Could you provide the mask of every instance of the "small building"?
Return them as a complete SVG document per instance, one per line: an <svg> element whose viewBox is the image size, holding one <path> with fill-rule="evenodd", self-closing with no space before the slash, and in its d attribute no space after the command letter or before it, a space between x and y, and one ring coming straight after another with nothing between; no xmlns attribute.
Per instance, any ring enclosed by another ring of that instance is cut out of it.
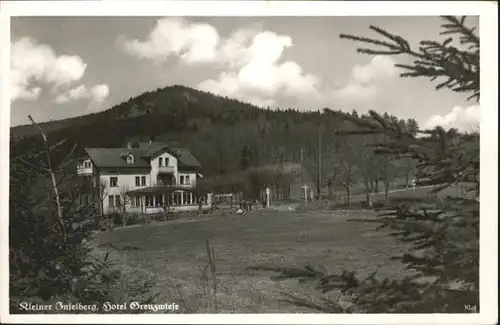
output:
<svg viewBox="0 0 500 325"><path fill-rule="evenodd" d="M196 182L202 176L199 172L201 164L187 148L172 148L162 143L149 141L140 143L135 147L129 144L126 148L85 148L87 157L79 162L77 169L77 175L91 179L92 183L94 201L98 204L97 208L101 215L106 215L118 212L128 212L142 214L152 214L161 212L167 207L171 212L198 210L200 201L203 209L209 209L211 205L211 194L196 193Z"/></svg>
<svg viewBox="0 0 500 325"><path fill-rule="evenodd" d="M236 201L239 202L241 198L246 199L259 199L265 202L266 196L266 188L270 188L270 201L304 201L306 197L310 201L315 191L315 185L305 167L301 163L287 162L278 164L271 164L259 166L253 166L244 171L239 171L211 177L206 180L213 183L216 193L230 193L236 197Z"/></svg>

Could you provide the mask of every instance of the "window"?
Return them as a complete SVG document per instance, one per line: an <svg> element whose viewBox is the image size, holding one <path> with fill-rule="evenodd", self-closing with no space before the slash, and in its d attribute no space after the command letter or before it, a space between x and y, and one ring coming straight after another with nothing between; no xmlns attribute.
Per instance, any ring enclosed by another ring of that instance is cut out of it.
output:
<svg viewBox="0 0 500 325"><path fill-rule="evenodd" d="M169 158L167 157L163 158L165 159L165 166L169 166Z"/></svg>
<svg viewBox="0 0 500 325"><path fill-rule="evenodd" d="M185 182L186 184L190 184L190 177L191 176L187 175L185 177Z"/></svg>
<svg viewBox="0 0 500 325"><path fill-rule="evenodd" d="M175 192L173 193L174 195L174 199L173 201L174 205L180 205L181 203L181 193L179 192Z"/></svg>
<svg viewBox="0 0 500 325"><path fill-rule="evenodd" d="M117 187L118 185L118 177L110 177L110 187Z"/></svg>
<svg viewBox="0 0 500 325"><path fill-rule="evenodd" d="M119 207L121 202L120 197L119 195L110 195L109 198L109 207Z"/></svg>
<svg viewBox="0 0 500 325"><path fill-rule="evenodd" d="M84 167L87 168L91 168L91 162L86 161L85 163L84 161Z"/></svg>
<svg viewBox="0 0 500 325"><path fill-rule="evenodd" d="M136 186L140 186L141 185L140 181L140 177L138 176L136 176L135 179L135 184Z"/></svg>
<svg viewBox="0 0 500 325"><path fill-rule="evenodd" d="M158 161L158 166L161 167L163 166L163 159L161 156Z"/></svg>
<svg viewBox="0 0 500 325"><path fill-rule="evenodd" d="M147 177L143 176L141 178L141 186L146 186L146 178Z"/></svg>
<svg viewBox="0 0 500 325"><path fill-rule="evenodd" d="M134 164L134 156L131 154L130 153L127 157L127 164Z"/></svg>
<svg viewBox="0 0 500 325"><path fill-rule="evenodd" d="M192 203L189 201L191 201L190 198L190 193L186 192L184 192L182 193L183 197L183 203L184 205Z"/></svg>
<svg viewBox="0 0 500 325"><path fill-rule="evenodd" d="M131 206L134 207L140 207L141 203L140 201L140 197L135 197L131 198Z"/></svg>
<svg viewBox="0 0 500 325"><path fill-rule="evenodd" d="M145 197L146 201L145 203L146 207L152 207L153 205L153 197L151 196L147 196Z"/></svg>
<svg viewBox="0 0 500 325"><path fill-rule="evenodd" d="M185 175L180 175L180 185L184 185L184 178L185 180L184 176Z"/></svg>

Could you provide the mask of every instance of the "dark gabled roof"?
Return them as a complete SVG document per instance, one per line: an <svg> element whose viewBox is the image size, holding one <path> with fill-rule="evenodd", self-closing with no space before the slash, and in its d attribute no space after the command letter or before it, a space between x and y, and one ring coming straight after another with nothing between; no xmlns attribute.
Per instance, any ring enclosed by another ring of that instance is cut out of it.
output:
<svg viewBox="0 0 500 325"><path fill-rule="evenodd" d="M172 150L177 156L178 160L180 163L180 167L199 167L202 165L201 164L188 149L182 148L173 148Z"/></svg>
<svg viewBox="0 0 500 325"><path fill-rule="evenodd" d="M161 142L156 142L154 141L150 143L148 142L139 142L139 148L146 149L148 150L148 154L153 155L157 153L166 149L173 153L179 160L179 164L182 168L183 166L188 167L200 167L201 164L188 149L184 148L168 148L165 144Z"/></svg>
<svg viewBox="0 0 500 325"><path fill-rule="evenodd" d="M147 168L150 166L148 162L142 152L143 150L138 150L135 148L86 148L85 150L94 164L98 167L134 167ZM135 159L133 164L128 164L126 160L123 156L123 154L127 154L129 153L133 154Z"/></svg>
<svg viewBox="0 0 500 325"><path fill-rule="evenodd" d="M168 151L178 158L180 168L181 167L200 167L201 165L199 161L194 157L188 149L183 148L171 149L164 144L153 142L151 147L143 145L138 148L87 148L85 149L94 164L98 167L131 167L146 168L150 167L149 158L162 151ZM125 157L129 154L134 155L134 164L128 164Z"/></svg>

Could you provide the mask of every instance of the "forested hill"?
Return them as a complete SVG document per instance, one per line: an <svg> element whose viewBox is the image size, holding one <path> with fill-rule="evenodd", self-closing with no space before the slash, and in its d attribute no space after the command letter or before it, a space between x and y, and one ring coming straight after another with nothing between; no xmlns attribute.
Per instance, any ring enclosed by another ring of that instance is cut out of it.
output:
<svg viewBox="0 0 500 325"><path fill-rule="evenodd" d="M327 150L333 138L333 130L340 128L345 124L336 115L325 112L301 112L293 110L275 110L263 109L231 99L220 97L182 86L173 86L147 92L102 112L63 120L40 123L52 142L67 138L78 145L77 154L83 154L84 147L119 147L131 140L147 140L164 141L172 145L189 148L202 164L202 172L208 175L239 169L242 159L242 152L251 157L251 164L275 163L279 160L296 161L300 160L300 152L303 148L307 162L314 162L318 147L318 128L321 123L325 131L323 142L324 150ZM11 128L11 156L16 156L42 147L41 137L32 125Z"/></svg>
<svg viewBox="0 0 500 325"><path fill-rule="evenodd" d="M127 100L107 110L92 114L59 120L39 123L42 128L49 132L64 128L91 123L98 121L133 118L149 114L161 114L178 115L184 113L186 108L193 109L195 105L189 105L189 103L196 103L203 102L205 110L212 106L223 110L229 108L232 110L238 109L253 110L259 109L251 105L234 100L217 96L190 88L183 86L176 85L163 88L159 88L154 91L145 92L138 96ZM17 138L39 133L31 124L11 127L11 137Z"/></svg>

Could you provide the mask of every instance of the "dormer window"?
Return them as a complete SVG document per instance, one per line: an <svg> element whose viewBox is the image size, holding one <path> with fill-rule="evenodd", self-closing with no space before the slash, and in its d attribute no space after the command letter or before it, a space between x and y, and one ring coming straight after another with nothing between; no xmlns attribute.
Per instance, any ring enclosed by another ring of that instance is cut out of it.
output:
<svg viewBox="0 0 500 325"><path fill-rule="evenodd" d="M161 167L167 167L169 165L169 161L168 157L159 157L158 160L158 166Z"/></svg>
<svg viewBox="0 0 500 325"><path fill-rule="evenodd" d="M134 164L134 156L131 154L130 153L127 157L127 164Z"/></svg>

